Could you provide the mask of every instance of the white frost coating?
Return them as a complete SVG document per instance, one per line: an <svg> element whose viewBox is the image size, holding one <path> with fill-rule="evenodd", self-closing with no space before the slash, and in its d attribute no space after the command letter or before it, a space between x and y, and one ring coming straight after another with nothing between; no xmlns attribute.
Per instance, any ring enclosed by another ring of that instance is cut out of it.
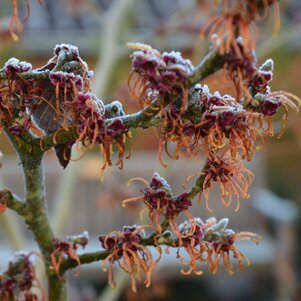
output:
<svg viewBox="0 0 301 301"><path fill-rule="evenodd" d="M182 56L181 52L177 51L172 51L170 52L163 52L162 56L165 57L163 56L167 56L175 58L176 61L181 61L183 59Z"/></svg>
<svg viewBox="0 0 301 301"><path fill-rule="evenodd" d="M179 229L181 233L182 232L189 231L190 230L192 225L196 225L195 224L200 226L204 225L204 224L203 220L199 217L195 217L194 219L193 217L193 223L191 220L187 221L185 221L179 225Z"/></svg>
<svg viewBox="0 0 301 301"><path fill-rule="evenodd" d="M22 71L22 68L26 67L26 71L32 69L32 65L29 63L25 61L21 61L18 59L14 57L12 58L11 58L5 63L4 67L13 66L20 67L20 71Z"/></svg>
<svg viewBox="0 0 301 301"><path fill-rule="evenodd" d="M170 186L165 179L160 176L156 171L153 176L153 178L156 177L154 178L159 178L159 181L162 182L162 183L164 187L165 188L170 192L171 192L171 188Z"/></svg>
<svg viewBox="0 0 301 301"><path fill-rule="evenodd" d="M218 35L214 33L214 35L213 33L210 37L210 40L213 45L219 46L221 44L221 40Z"/></svg>
<svg viewBox="0 0 301 301"><path fill-rule="evenodd" d="M218 229L220 231L224 231L226 228L229 222L229 218L224 218L220 220L216 225L216 229Z"/></svg>
<svg viewBox="0 0 301 301"><path fill-rule="evenodd" d="M19 65L20 62L19 59L18 59L14 57L10 58L5 64L5 66L6 66L10 64Z"/></svg>
<svg viewBox="0 0 301 301"><path fill-rule="evenodd" d="M182 56L181 52L177 51L173 51L169 52L164 52L162 55L162 57L166 56L174 58L175 62L176 63L170 62L169 63L168 61L167 66L173 65L171 66L183 69L183 71L187 72L187 70L182 67L185 66L185 68L191 69L189 70L190 72L193 68L192 62L188 59L184 59Z"/></svg>
<svg viewBox="0 0 301 301"><path fill-rule="evenodd" d="M88 231L84 231L82 234L82 236L88 240L89 238L89 232Z"/></svg>
<svg viewBox="0 0 301 301"><path fill-rule="evenodd" d="M211 223L216 223L217 221L218 220L214 217L211 217L206 220L206 224Z"/></svg>
<svg viewBox="0 0 301 301"><path fill-rule="evenodd" d="M54 50L57 48L66 48L73 51L77 51L77 52L79 51L78 47L70 44L63 43L61 44L56 44L54 48Z"/></svg>
<svg viewBox="0 0 301 301"><path fill-rule="evenodd" d="M202 86L202 92L208 94L206 95L210 95L210 91L208 86L207 85L203 85L205 86Z"/></svg>
<svg viewBox="0 0 301 301"><path fill-rule="evenodd" d="M14 264L14 263L16 264L25 257L29 256L29 253L27 251L21 250L19 251L15 253L14 252L13 258L9 261Z"/></svg>
<svg viewBox="0 0 301 301"><path fill-rule="evenodd" d="M215 91L213 95L215 97L219 97L217 98L221 97L221 96L220 92L216 91Z"/></svg>
<svg viewBox="0 0 301 301"><path fill-rule="evenodd" d="M259 69L260 69L261 72L266 72L268 73L273 71L274 69L274 63L272 59L270 59L272 58L268 59L261 65Z"/></svg>

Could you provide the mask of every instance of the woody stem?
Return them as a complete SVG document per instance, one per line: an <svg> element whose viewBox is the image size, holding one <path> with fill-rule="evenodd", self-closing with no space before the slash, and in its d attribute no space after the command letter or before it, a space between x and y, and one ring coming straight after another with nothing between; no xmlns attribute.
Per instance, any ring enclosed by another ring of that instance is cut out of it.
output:
<svg viewBox="0 0 301 301"><path fill-rule="evenodd" d="M60 281L51 266L50 256L53 250L53 243L52 243L54 236L48 216L45 192L44 177L42 160L43 154L42 150L22 148L22 144L13 136L6 132L16 151L22 164L25 184L25 190L26 200L22 208L22 215L26 223L33 234L44 260L45 268L48 281L48 301L67 301L67 289L64 281Z"/></svg>

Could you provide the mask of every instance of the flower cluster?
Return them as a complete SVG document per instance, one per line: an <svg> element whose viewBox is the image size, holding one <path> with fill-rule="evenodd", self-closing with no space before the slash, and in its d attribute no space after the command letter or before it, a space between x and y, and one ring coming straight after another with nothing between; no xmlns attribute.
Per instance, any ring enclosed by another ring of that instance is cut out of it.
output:
<svg viewBox="0 0 301 301"><path fill-rule="evenodd" d="M0 105L0 114L1 127L4 125L11 129L13 135L20 135L36 127L48 134L56 131L62 127L67 127L72 122L72 116L65 110L79 92L88 92L90 84L89 81L91 74L86 64L79 56L77 48L71 45L65 44L55 46L55 56L43 67L32 71L31 63L21 62L14 58L5 63L3 70L7 75L8 79L0 81L0 94L1 98ZM28 70L33 73L33 78L28 81L26 78ZM39 133L39 130L34 133Z"/></svg>
<svg viewBox="0 0 301 301"><path fill-rule="evenodd" d="M244 42L241 38L236 38L237 45L240 50L239 56L231 46L230 50L225 54L225 60L224 67L227 71L230 78L234 84L236 91L236 98L239 102L243 98L244 100L249 102L256 93L267 93L270 89L268 85L273 78L273 61L270 59L266 60L260 67L258 67L257 58L254 50L250 50L246 49Z"/></svg>
<svg viewBox="0 0 301 301"><path fill-rule="evenodd" d="M129 44L130 48L138 49L132 53L132 66L133 72L129 79L130 84L132 75L136 74L138 77L130 87L131 94L138 102L142 107L149 106L155 109L163 121L163 132L173 132L178 126L181 115L185 113L187 109L189 89L188 80L193 70L193 66L190 60L182 58L182 55L178 52L165 52L161 54L158 50L154 49L148 45L142 44Z"/></svg>
<svg viewBox="0 0 301 301"><path fill-rule="evenodd" d="M228 222L227 217L218 222L215 218L210 218L204 222L199 218L195 218L193 223L187 221L178 226L182 235L182 245L189 257L189 263L185 262L184 256L180 256L181 247L179 248L178 253L181 260L184 265L189 265L189 269L186 271L182 270L182 273L186 275L193 272L197 275L203 274L203 271L198 268L198 263L207 262L210 272L215 273L217 272L219 264L222 262L229 274L234 274L234 269L230 256L232 252L233 257L238 263L238 270L241 270L243 266L243 259L248 266L250 263L247 257L234 245L235 241L244 240L248 240L256 243L257 244L261 238L256 234L249 232L236 233L232 230L227 228Z"/></svg>
<svg viewBox="0 0 301 301"><path fill-rule="evenodd" d="M150 183L140 178L135 178L129 181L138 180L142 181L148 186L142 191L143 195L136 197L124 200L123 205L129 202L136 201L143 201L147 208L151 224L155 227L158 234L162 234L162 228L161 224L162 222L161 217L163 217L163 221L168 221L169 224L172 230L179 235L178 225L176 219L180 213L184 212L190 220L192 216L188 208L193 205L188 193L183 193L178 196L173 196L169 185L164 178L163 178L156 172L151 179Z"/></svg>
<svg viewBox="0 0 301 301"><path fill-rule="evenodd" d="M30 63L23 61L19 61L19 60L15 58L11 58L6 62L4 66L4 70L7 75L9 78L13 77L17 75L17 73L21 73L29 71L32 69L32 65Z"/></svg>
<svg viewBox="0 0 301 301"><path fill-rule="evenodd" d="M107 123L105 121L105 108L101 100L98 99L94 93L87 93L85 94L79 94L71 105L73 110L73 119L76 120L75 126L78 134L77 141L82 143L86 147L90 148L97 144L99 145L102 151L104 159L104 164L102 168L104 169L108 166L112 166L111 156L113 151L112 149L114 143L117 146L119 154L119 159L117 163L121 169L123 166L123 158L125 150L125 143L126 137L130 138L128 130L120 118L116 117L111 122Z"/></svg>
<svg viewBox="0 0 301 301"><path fill-rule="evenodd" d="M211 18L210 24L203 31L204 34L211 38L216 47L218 48L220 53L223 54L233 48L237 55L241 55L241 49L238 44L236 39L238 36L242 37L247 50L252 50L255 48L256 40L256 36L259 34L255 23L268 15L269 7L273 4L275 8L275 21L274 34L279 30L279 8L277 0L259 1L261 0L236 0L232 1L226 0L221 1L221 6L218 10L217 14Z"/></svg>
<svg viewBox="0 0 301 301"><path fill-rule="evenodd" d="M249 198L248 189L251 185L254 178L254 174L251 171L244 167L242 160L234 159L229 156L225 156L222 158L217 157L213 158L208 158L207 162L203 171L200 175L204 178L201 191L204 195L206 201L206 205L207 209L211 211L209 204L210 191L212 187L213 182L217 182L220 189L221 197L222 204L226 207L230 207L235 199L236 203L236 207L235 211L238 211L240 207L240 197L245 198ZM200 195L200 201L201 199L201 194ZM190 176L188 180L191 178Z"/></svg>
<svg viewBox="0 0 301 301"><path fill-rule="evenodd" d="M90 88L90 79L92 74L85 62L80 58L78 48L74 46L66 44L56 45L54 52L54 57L49 60L47 65L37 70L38 72L48 71L48 78L34 81L33 89L31 97L26 97L27 101L27 105L32 115L37 126L47 134L52 133L63 127L64 128L71 126L76 122L73 117L73 111L75 110L71 105L76 97L81 93L84 94L89 92Z"/></svg>
<svg viewBox="0 0 301 301"><path fill-rule="evenodd" d="M235 245L235 241L246 240L259 244L261 237L251 232L244 232L236 233L232 230L227 228L229 219L225 218L219 221L215 217L211 217L204 222L201 218L194 218L179 225L178 229L179 233L175 233L167 230L157 236L154 242L153 234L146 236L144 230L146 226L124 226L122 231L114 231L106 235L99 236L101 245L108 253L102 265L102 269L108 272L109 283L113 288L116 285L114 280L113 267L116 261L124 271L129 274L132 282L132 290L136 292L136 279L141 280L141 272L145 274L144 284L149 287L151 280L151 274L161 258L161 245L167 245L166 253L172 247L178 248L177 255L183 265L189 266L188 270L181 270L182 274L187 275L193 273L201 276L203 272L198 265L207 262L210 272L216 273L220 264L223 263L226 270L230 275L234 273L234 268L231 257L238 263L238 270L243 269L243 261L247 266L251 263L246 256ZM154 259L152 253L145 245L155 245L159 255L158 259ZM188 255L189 259L188 263L182 253L183 249Z"/></svg>
<svg viewBox="0 0 301 301"><path fill-rule="evenodd" d="M245 76L243 79L248 80L246 84L248 87L252 96L256 95L258 93L266 94L270 91L269 84L272 80L273 78L273 74L274 64L272 59L267 59L258 69L257 66L255 72L249 73L249 76Z"/></svg>
<svg viewBox="0 0 301 301"><path fill-rule="evenodd" d="M21 62L16 59L10 59L5 65L3 70L7 75L8 79L0 82L0 131L4 126L18 139L22 135L32 130L41 136L53 134L56 154L61 164L65 169L70 160L71 148L74 143L80 143L88 149L98 143L104 158L103 170L107 166L112 165L111 156L115 144L119 153L117 164L122 169L125 149L125 141L129 134L128 130L121 119L115 118L111 121L106 121L105 107L102 101L90 91L90 80L93 73L89 69L86 63L80 58L78 48L68 44L62 44L55 47L53 56L46 65L34 71L28 62ZM75 130L75 136L74 141L59 145L56 141L61 130L71 130ZM29 71L34 72L35 78L27 81L24 74Z"/></svg>
<svg viewBox="0 0 301 301"><path fill-rule="evenodd" d="M138 49L132 53L132 67L134 73L138 74L139 78L138 79L131 88L132 93L139 101L143 106L150 104L153 98L157 98L161 105L165 105L173 99L169 96L175 95L177 96L185 91L187 87L187 80L193 69L192 63L187 59L183 59L179 52L165 52L161 54L158 50L152 48L151 46L143 44L127 44L131 48Z"/></svg>
<svg viewBox="0 0 301 301"><path fill-rule="evenodd" d="M249 85L252 80L256 77L259 79L264 79L258 71L257 64L257 58L254 51L246 49L245 45L242 38L236 39L237 47L239 47L240 52L238 55L232 46L229 51L225 53L225 60L224 67L228 72L228 74L234 85L236 90L236 99L238 100L242 97L250 98Z"/></svg>
<svg viewBox="0 0 301 301"><path fill-rule="evenodd" d="M227 94L223 96L216 92L212 95L207 86L202 86L199 98L196 108L199 112L199 116L191 118L183 123L182 131L175 132L171 135L165 136L165 145L169 141L177 143L176 152L184 151L186 155L197 153L200 149L204 149L210 156L216 156L219 150L223 148L230 149L231 157L236 158L239 152L243 159L251 160L254 152L254 144L257 137L260 133L256 126L256 122L258 118L258 114L254 112L246 110L243 105Z"/></svg>
<svg viewBox="0 0 301 301"><path fill-rule="evenodd" d="M71 259L77 261L79 267L80 265L80 261L77 252L78 246L81 246L83 249L88 243L89 238L88 231L87 233L86 231L79 235L69 236L64 240L57 239L53 239L53 250L50 257L52 266L58 277L60 278L60 274L59 272L62 261L64 257L65 256L66 256ZM77 276L79 273L79 268L76 274Z"/></svg>
<svg viewBox="0 0 301 301"><path fill-rule="evenodd" d="M41 288L39 281L36 277L35 270L31 257L34 254L30 253L19 252L15 254L13 259L9 263L8 267L6 271L0 275L0 299L4 301L35 301L39 300L37 295L31 290L34 288L39 289L44 296L44 293Z"/></svg>
<svg viewBox="0 0 301 301"><path fill-rule="evenodd" d="M144 284L148 287L151 282L151 274L161 257L161 252L160 248L157 248L159 255L158 259L154 259L151 251L143 245L144 227L135 226L124 226L122 231L115 231L105 236L99 236L102 247L110 253L102 263L102 269L109 272L109 283L113 288L115 284L113 273L113 265L116 261L124 271L129 274L131 278L133 291L136 291L136 278L141 279L141 272L143 271L145 275L145 279Z"/></svg>
<svg viewBox="0 0 301 301"><path fill-rule="evenodd" d="M255 148L255 144L258 137L262 139L264 133L273 136L272 118L282 107L285 112L281 134L285 127L289 108L298 111L301 101L298 97L290 93L281 91L271 92L268 83L271 79L272 75L271 69L267 70L266 65L272 65L268 60L254 75L252 85L252 91L254 91L255 83L257 88L264 93L258 92L243 104L243 101L238 101L230 95L221 95L217 92L211 94L207 86L198 86L197 100L194 96L194 114L185 120L181 120L181 127L179 130L161 137L161 144L159 148L160 155L164 146L169 155L167 147L169 141L176 143L175 153L171 158L177 158L179 154L183 154L187 156L194 154L198 154L202 149L206 151L208 157L221 158L220 152L224 154L229 150L231 157L235 160L240 158L250 161L253 156Z"/></svg>

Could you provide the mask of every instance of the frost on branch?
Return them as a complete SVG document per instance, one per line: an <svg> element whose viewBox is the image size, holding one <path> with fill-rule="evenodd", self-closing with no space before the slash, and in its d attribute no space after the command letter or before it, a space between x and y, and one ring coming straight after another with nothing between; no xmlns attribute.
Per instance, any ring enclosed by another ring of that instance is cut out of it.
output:
<svg viewBox="0 0 301 301"><path fill-rule="evenodd" d="M247 266L250 264L248 258L234 245L235 241L244 240L248 240L256 243L257 245L261 238L256 234L249 232L244 232L236 233L231 229L227 229L228 221L227 217L217 222L215 217L207 219L204 223L201 218L196 218L192 221L182 223L179 227L182 238L182 244L183 248L189 256L189 262L185 261L184 257L180 256L181 262L189 267L187 271L183 270L181 272L185 275L192 273L199 275L203 274L203 271L199 269L197 265L198 263L207 262L210 271L214 274L217 272L219 264L223 263L228 273L233 275L234 269L231 259L231 252L233 257L233 258L238 264L238 270L241 270L243 266L243 261L245 261ZM181 248L177 250L179 255Z"/></svg>
<svg viewBox="0 0 301 301"><path fill-rule="evenodd" d="M253 156L257 139L263 139L263 134L273 135L272 118L280 108L284 108L283 133L288 115L288 107L298 112L298 107L301 102L299 98L289 93L281 91L272 92L269 85L273 77L273 61L269 59L259 67L255 52L247 48L244 40L240 38L235 41L241 52L236 52L232 45L224 55L225 61L224 66L233 82L237 92L235 96L227 95L222 95L218 92L211 93L207 86L197 85L191 88L188 83L193 67L190 61L183 59L179 53L172 52L163 54L147 45L141 44L130 44L130 48L136 48L132 55L132 61L133 73L130 78L130 87L133 96L143 108L150 107L157 111L157 115L162 121L159 146L159 158L163 166L162 153L164 148L169 157L177 160L181 154L186 157L199 154L203 149L212 157L218 157L221 149L226 148L230 150L231 157L235 160L240 158L250 161ZM177 144L175 149L172 153L168 147L169 142ZM166 83L164 79L165 74L174 73Z"/></svg>
<svg viewBox="0 0 301 301"><path fill-rule="evenodd" d="M128 131L121 119L106 123L106 114L104 104L91 90L91 77L93 73L85 62L80 58L78 48L68 44L56 45L54 52L54 57L50 59L46 65L34 71L28 62L21 62L16 59L11 59L7 62L2 70L6 75L7 79L1 81L0 100L0 130L4 127L19 140L22 135L30 132L40 136L53 134L53 143L58 158L62 166L66 167L70 159L72 145L80 143L88 149L98 144L103 155L103 169L112 164L111 158L113 145L117 146L119 157L117 164L122 169L126 137L130 137ZM73 133L74 139L66 143L57 143L57 137L61 131L69 131Z"/></svg>
<svg viewBox="0 0 301 301"><path fill-rule="evenodd" d="M133 290L136 291L136 281L142 279L147 287L151 282L151 275L161 258L162 248L176 248L178 258L185 267L181 273L201 275L203 270L202 264L207 264L210 272L216 273L220 265L224 265L227 272L233 275L236 264L239 270L250 261L236 246L236 241L246 240L258 243L260 237L250 232L237 233L228 228L228 219L217 220L213 217L207 220L193 217L190 210L195 196L205 199L207 207L210 211L210 191L215 184L220 189L220 201L226 207L234 206L239 209L241 199L249 197L249 188L255 176L243 166L243 160L252 161L259 137L262 144L265 133L273 137L273 118L279 112L283 112L282 134L286 124L289 108L297 111L301 103L299 98L287 92L270 90L270 83L273 78L273 61L269 59L260 66L255 53L255 22L268 12L272 4L277 7L277 0L223 0L214 2L221 4L206 31L213 41L214 47L196 67L178 51L161 52L145 44L128 44L132 50L132 72L129 79L129 87L133 97L141 107L141 111L126 115L120 102L116 101L106 105L91 91L91 80L93 73L80 55L77 47L67 44L56 45L52 58L42 68L34 69L30 63L13 58L6 62L0 73L0 130L4 130L18 153L22 163L25 177L26 199L21 200L7 190L0 191L0 214L7 208L15 210L25 221L33 233L45 260L50 300L66 300L65 273L68 269L99 260L103 260L102 269L108 272L110 285L114 287L113 266L117 265L130 275ZM170 158L198 156L205 157L205 166L193 174L199 176L191 189L175 196L167 181L156 172L148 182L138 177L145 185L138 196L125 200L123 204L134 201L142 202L150 220L144 225L124 226L122 230L99 236L100 248L97 252L78 254L79 245L84 248L88 242L87 233L62 239L55 238L47 216L42 171L40 163L45 151L53 147L62 166L66 167L70 160L71 149L74 144L84 153L95 146L99 147L103 157L102 170L113 164L111 158L114 147L118 151L117 165L122 169L126 138L130 137L130 128L148 128L153 126L160 127L159 158L163 166L162 154L164 149ZM20 254L0 277L0 299L6 300L38 300L34 293L39 286L28 254ZM234 96L211 91L200 81L223 67L235 88ZM13 1L12 34L22 30L16 5L17 1ZM187 220L182 223L178 222L184 215ZM176 146L172 151L170 144Z"/></svg>

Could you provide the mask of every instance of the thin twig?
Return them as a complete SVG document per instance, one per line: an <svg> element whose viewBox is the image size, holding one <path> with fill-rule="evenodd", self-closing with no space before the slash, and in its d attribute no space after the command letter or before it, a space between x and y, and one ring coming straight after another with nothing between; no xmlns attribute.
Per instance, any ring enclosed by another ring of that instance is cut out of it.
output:
<svg viewBox="0 0 301 301"><path fill-rule="evenodd" d="M6 204L7 207L16 212L21 216L25 216L27 212L26 204L18 197L12 193L9 189L4 189L0 191L0 199L5 200Z"/></svg>

